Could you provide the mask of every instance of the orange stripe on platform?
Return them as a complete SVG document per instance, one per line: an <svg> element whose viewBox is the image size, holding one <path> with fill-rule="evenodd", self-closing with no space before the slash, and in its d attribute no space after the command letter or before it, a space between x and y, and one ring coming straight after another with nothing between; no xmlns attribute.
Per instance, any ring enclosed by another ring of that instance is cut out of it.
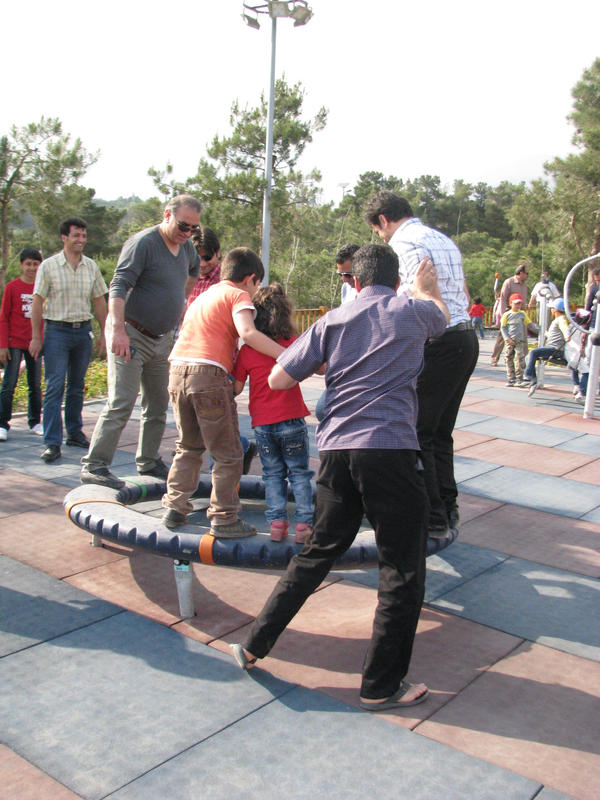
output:
<svg viewBox="0 0 600 800"><path fill-rule="evenodd" d="M92 498L81 500L77 500L71 503L65 507L65 512L67 517L69 517L71 509L75 506L80 504L91 503L104 503L115 504L123 506L123 503L115 500Z"/></svg>
<svg viewBox="0 0 600 800"><path fill-rule="evenodd" d="M215 537L207 533L202 536L200 540L198 550L201 563L205 564L214 565L212 550L214 545Z"/></svg>

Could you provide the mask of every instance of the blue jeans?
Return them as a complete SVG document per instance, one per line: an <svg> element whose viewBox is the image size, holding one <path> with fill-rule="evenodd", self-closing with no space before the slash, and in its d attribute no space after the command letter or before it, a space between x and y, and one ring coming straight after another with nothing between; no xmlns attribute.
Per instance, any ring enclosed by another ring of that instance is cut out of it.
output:
<svg viewBox="0 0 600 800"><path fill-rule="evenodd" d="M46 320L44 331L43 351L46 386L43 408L44 441L46 445L61 445L63 436L61 410L66 378L67 383L64 414L66 427L68 436L75 436L82 431L82 413L85 377L92 351L91 325L88 321L77 328L62 327Z"/></svg>
<svg viewBox="0 0 600 800"><path fill-rule="evenodd" d="M28 422L30 429L40 422L41 406L41 370L42 358L34 359L26 349L9 347L10 359L5 366L0 397L0 427L10 429L9 422L12 416L13 398L19 375L19 369L23 356L26 364L28 388Z"/></svg>
<svg viewBox="0 0 600 800"><path fill-rule="evenodd" d="M266 518L269 523L275 520L287 520L287 478L292 486L295 500L295 521L313 525L313 511L311 479L315 473L309 469L309 448L307 427L304 419L296 418L276 423L255 427L254 431L259 455L262 463L266 505Z"/></svg>
<svg viewBox="0 0 600 800"><path fill-rule="evenodd" d="M480 338L484 340L485 336L484 333L483 318L479 317L472 317L472 323L474 331L479 331Z"/></svg>
<svg viewBox="0 0 600 800"><path fill-rule="evenodd" d="M528 355L526 368L524 374L525 378L530 381L537 381L536 366L538 360L545 360L547 359L559 351L559 349L552 347L539 347L531 350Z"/></svg>

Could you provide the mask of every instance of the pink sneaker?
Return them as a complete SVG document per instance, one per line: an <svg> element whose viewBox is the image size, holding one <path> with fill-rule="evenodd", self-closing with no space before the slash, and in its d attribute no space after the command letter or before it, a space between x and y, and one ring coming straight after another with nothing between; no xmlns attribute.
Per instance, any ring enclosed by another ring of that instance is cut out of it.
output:
<svg viewBox="0 0 600 800"><path fill-rule="evenodd" d="M287 537L288 533L289 526L289 522L285 520L275 520L270 523L270 533L271 541L277 542L282 540Z"/></svg>
<svg viewBox="0 0 600 800"><path fill-rule="evenodd" d="M304 523L297 523L295 530L295 542L304 544L310 537L312 533L313 529L311 525Z"/></svg>

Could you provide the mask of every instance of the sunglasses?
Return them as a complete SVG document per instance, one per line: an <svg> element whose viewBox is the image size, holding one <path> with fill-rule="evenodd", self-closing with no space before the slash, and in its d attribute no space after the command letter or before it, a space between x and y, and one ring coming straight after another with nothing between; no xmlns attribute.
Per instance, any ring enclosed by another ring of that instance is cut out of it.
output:
<svg viewBox="0 0 600 800"><path fill-rule="evenodd" d="M188 233L195 234L200 231L200 225L191 225L185 222L177 220L175 217L173 217L179 230L184 233Z"/></svg>
<svg viewBox="0 0 600 800"><path fill-rule="evenodd" d="M336 271L336 274L340 277L351 278L355 277L353 275L353 273L345 272L340 272Z"/></svg>

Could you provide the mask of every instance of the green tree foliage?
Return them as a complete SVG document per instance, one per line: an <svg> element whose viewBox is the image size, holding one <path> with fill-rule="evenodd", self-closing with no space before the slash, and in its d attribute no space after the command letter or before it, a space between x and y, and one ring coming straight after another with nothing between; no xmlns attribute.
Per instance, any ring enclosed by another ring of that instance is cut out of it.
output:
<svg viewBox="0 0 600 800"><path fill-rule="evenodd" d="M5 274L9 261L11 224L19 220L25 212L32 212L31 205L44 193L57 193L62 186L77 182L98 156L87 153L79 139L71 143L70 135L63 133L62 124L58 119L42 117L39 122L20 127L13 126L9 134L0 137L0 287L4 282Z"/></svg>

